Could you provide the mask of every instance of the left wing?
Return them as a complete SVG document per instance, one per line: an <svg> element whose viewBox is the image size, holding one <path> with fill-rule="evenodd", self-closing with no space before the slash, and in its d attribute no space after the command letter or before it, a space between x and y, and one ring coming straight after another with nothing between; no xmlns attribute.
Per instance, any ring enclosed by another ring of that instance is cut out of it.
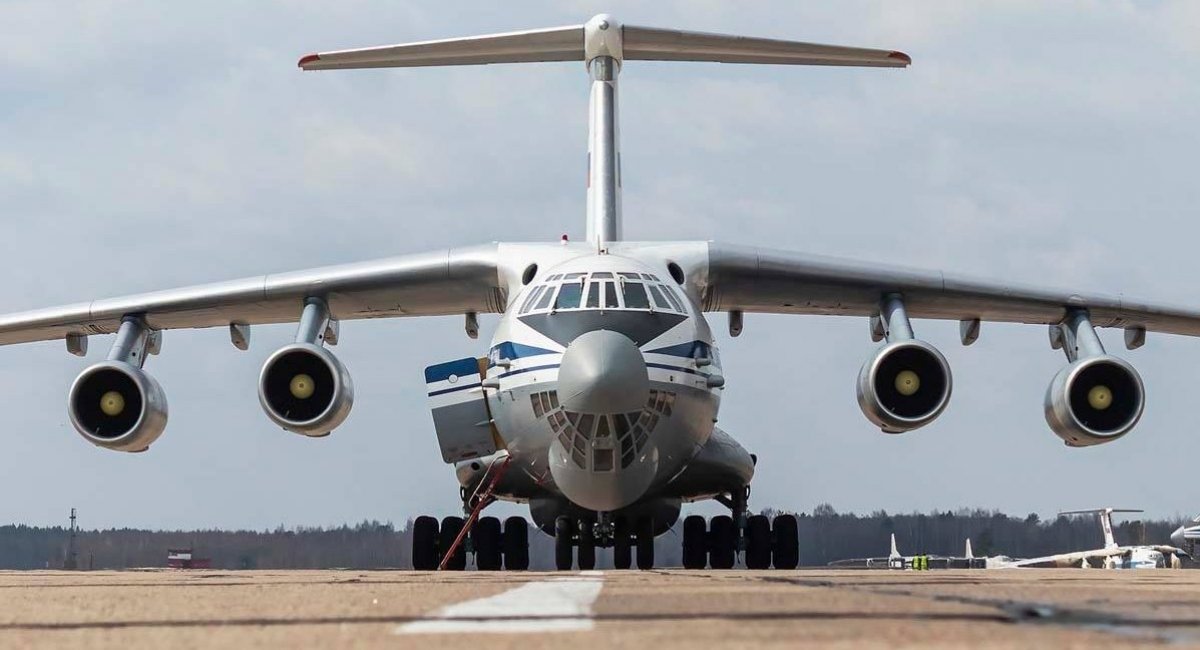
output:
<svg viewBox="0 0 1200 650"><path fill-rule="evenodd" d="M918 318L990 321L1041 324L1062 324L1069 308L1086 308L1090 314L1092 324L1099 327L1121 327L1200 337L1200 310L1154 304L1118 296L1092 294L990 281L959 275L771 249L709 243L706 275L700 279L704 309L710 311L870 316L878 313L883 296L890 293L901 294L910 317Z"/></svg>
<svg viewBox="0 0 1200 650"><path fill-rule="evenodd" d="M0 345L64 338L68 335L115 333L126 316L140 316L151 330L292 322L298 320L306 298L322 298L327 302L331 319L344 320L369 318L497 312L503 310L504 294L500 279L496 244L393 257L379 260L254 277L101 300L0 316Z"/></svg>

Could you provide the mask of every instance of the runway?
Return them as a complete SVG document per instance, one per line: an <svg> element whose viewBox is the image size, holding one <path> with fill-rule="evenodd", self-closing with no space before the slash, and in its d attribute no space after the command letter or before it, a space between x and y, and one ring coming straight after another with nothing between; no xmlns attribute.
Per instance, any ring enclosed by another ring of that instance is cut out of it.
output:
<svg viewBox="0 0 1200 650"><path fill-rule="evenodd" d="M931 646L1016 647L1106 644L1111 647L1169 643L1200 646L1200 571L1000 570L903 572L806 570L789 572L689 571L550 573L423 573L404 571L152 571L108 572L0 572L0 647L330 647L397 648L418 646L512 648L621 646L669 648L844 645L855 647Z"/></svg>

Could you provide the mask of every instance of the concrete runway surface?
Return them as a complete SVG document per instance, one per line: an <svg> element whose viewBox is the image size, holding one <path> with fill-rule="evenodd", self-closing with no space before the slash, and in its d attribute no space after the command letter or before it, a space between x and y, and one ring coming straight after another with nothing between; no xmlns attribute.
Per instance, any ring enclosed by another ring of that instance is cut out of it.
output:
<svg viewBox="0 0 1200 650"><path fill-rule="evenodd" d="M689 571L550 573L424 573L404 571L147 571L109 572L0 572L0 648L45 647L194 647L515 648L621 646L661 649L675 648L788 646L896 647L900 646L995 647L1200 645L1200 571L1000 570L903 572L807 570L785 572Z"/></svg>

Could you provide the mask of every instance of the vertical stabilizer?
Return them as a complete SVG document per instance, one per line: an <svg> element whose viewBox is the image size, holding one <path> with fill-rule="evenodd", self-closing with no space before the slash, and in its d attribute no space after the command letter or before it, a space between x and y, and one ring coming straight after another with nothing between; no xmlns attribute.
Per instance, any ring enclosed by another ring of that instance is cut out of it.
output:
<svg viewBox="0 0 1200 650"><path fill-rule="evenodd" d="M968 559L972 559L974 558L971 541L969 537L965 540L965 548L964 557Z"/></svg>
<svg viewBox="0 0 1200 650"><path fill-rule="evenodd" d="M617 109L617 78L625 61L694 61L728 63L905 68L912 62L905 53L886 49L874 49L625 25L605 13L578 25L313 53L300 58L298 66L306 70L441 66L568 61L583 61L592 80L589 110L589 156L587 202L587 240L602 251L607 243L621 239L621 166Z"/></svg>
<svg viewBox="0 0 1200 650"><path fill-rule="evenodd" d="M1139 513L1144 511L1137 509L1121 509L1109 507L1105 508L1087 510L1065 511L1059 513L1060 516L1066 515L1087 514L1095 514L1099 516L1105 544L1104 549L1111 549L1119 547L1115 540L1112 524L1112 513Z"/></svg>
<svg viewBox="0 0 1200 650"><path fill-rule="evenodd" d="M894 533L890 537L890 550L889 559L897 559L902 557L898 551L897 546L896 537Z"/></svg>

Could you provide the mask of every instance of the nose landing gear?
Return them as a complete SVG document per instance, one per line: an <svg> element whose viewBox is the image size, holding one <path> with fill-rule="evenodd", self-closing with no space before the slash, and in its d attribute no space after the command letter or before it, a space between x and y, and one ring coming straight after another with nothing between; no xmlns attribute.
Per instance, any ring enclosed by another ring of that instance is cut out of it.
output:
<svg viewBox="0 0 1200 650"><path fill-rule="evenodd" d="M628 570L633 563L635 548L637 569L648 570L654 568L654 529L653 520L647 517L640 517L632 522L623 517L613 519L609 513L600 513L597 521L560 516L555 521L555 560L557 570L571 570L574 564L580 570L590 570L595 568L595 551L596 547L613 548L613 563L616 570Z"/></svg>

